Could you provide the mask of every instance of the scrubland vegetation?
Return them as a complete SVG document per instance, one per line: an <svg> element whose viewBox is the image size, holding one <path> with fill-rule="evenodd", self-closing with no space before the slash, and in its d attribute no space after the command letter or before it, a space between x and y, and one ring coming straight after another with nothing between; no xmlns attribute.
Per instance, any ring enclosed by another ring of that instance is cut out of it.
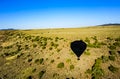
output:
<svg viewBox="0 0 120 79"><path fill-rule="evenodd" d="M79 28L59 29L55 29L35 30L1 30L0 33L0 79L120 79L120 31L120 27L118 26L108 26L106 27L102 26L100 27L93 27ZM72 51L70 47L70 43L75 40L82 40L87 44L87 48L81 56L79 61L77 58L73 51Z"/></svg>

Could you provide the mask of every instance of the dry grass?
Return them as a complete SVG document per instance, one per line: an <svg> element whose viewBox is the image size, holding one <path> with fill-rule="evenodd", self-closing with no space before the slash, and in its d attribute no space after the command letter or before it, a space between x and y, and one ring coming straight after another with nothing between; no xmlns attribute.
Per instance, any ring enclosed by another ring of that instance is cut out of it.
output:
<svg viewBox="0 0 120 79"><path fill-rule="evenodd" d="M73 28L63 29L65 28L59 29L45 29L39 30L41 29L29 30L18 30L14 32L12 31L9 32L14 34L12 36L8 35L6 40L2 41L0 41L0 63L1 61L0 68L0 78L9 79L24 79L28 78L39 79L39 78L44 79L64 79L68 78L73 79L71 78L78 79L90 79L92 78L91 74L84 73L89 69L91 69L94 64L96 59L100 58L102 56L110 56L109 51L111 50L107 47L115 42L115 38L119 38L120 36L120 27L118 26L107 26L109 27L100 26L98 27L93 27L77 28ZM90 43L94 43L94 40L90 37L92 37L96 36L99 43L103 42L107 45L102 45L98 48L99 47L87 47L89 50L90 55L82 54L79 61L78 61L76 56L72 51L70 47L70 43L75 40L81 40L82 38L83 42L87 37L90 41ZM114 79L113 78L119 79L120 77L120 58L118 53L116 52L115 61L108 60L107 62L103 63L102 62L100 66L105 72L105 74L99 78L105 79L108 78ZM119 69L118 70L118 71L114 73L110 72L108 68L111 64ZM58 68L58 64L62 62L63 64L64 62L64 67L60 68ZM120 51L120 47L118 46L117 45L115 51ZM3 37L4 34L3 31L0 31L0 35ZM45 72L41 77L40 72L45 71ZM17 50L17 54L10 54ZM38 35L38 42L37 40L33 41ZM108 40L107 37L109 37L113 39L114 40ZM53 44L55 45L51 45L51 42L55 43ZM41 59L42 59L43 58L42 64L40 60ZM37 58L38 60L39 61L35 62ZM9 46L13 46L10 49ZM38 46L33 46L35 44ZM31 60L28 62L29 58ZM54 62L51 61L55 60L54 61ZM45 47L44 49L42 48ZM10 63L8 64L5 63ZM69 68L71 67L72 69Z"/></svg>

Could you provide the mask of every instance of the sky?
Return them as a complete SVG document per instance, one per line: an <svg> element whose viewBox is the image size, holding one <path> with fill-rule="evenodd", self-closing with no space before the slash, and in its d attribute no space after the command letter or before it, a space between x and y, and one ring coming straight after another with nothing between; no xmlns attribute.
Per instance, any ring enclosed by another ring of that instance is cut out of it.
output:
<svg viewBox="0 0 120 79"><path fill-rule="evenodd" d="M19 29L38 29L55 28L62 28L81 27L98 25L112 23L120 23L120 0L0 0L0 29L6 29L10 28Z"/></svg>

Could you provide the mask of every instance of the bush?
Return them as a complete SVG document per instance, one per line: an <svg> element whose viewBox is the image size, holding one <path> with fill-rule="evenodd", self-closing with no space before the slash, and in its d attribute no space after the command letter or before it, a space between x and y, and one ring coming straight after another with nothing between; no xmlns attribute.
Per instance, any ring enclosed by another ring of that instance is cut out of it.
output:
<svg viewBox="0 0 120 79"><path fill-rule="evenodd" d="M37 44L33 44L34 49L36 46L37 48Z"/></svg>
<svg viewBox="0 0 120 79"><path fill-rule="evenodd" d="M32 58L28 59L28 62L31 62L32 60Z"/></svg>
<svg viewBox="0 0 120 79"><path fill-rule="evenodd" d="M57 49L57 52L60 52L61 50L62 49Z"/></svg>
<svg viewBox="0 0 120 79"><path fill-rule="evenodd" d="M41 59L39 59L40 64L42 64L44 60L42 57Z"/></svg>
<svg viewBox="0 0 120 79"><path fill-rule="evenodd" d="M88 37L86 37L85 42L87 42L87 44L90 44L90 41Z"/></svg>
<svg viewBox="0 0 120 79"><path fill-rule="evenodd" d="M50 63L54 63L54 59L50 61L52 62Z"/></svg>
<svg viewBox="0 0 120 79"><path fill-rule="evenodd" d="M46 49L45 45L44 47L43 45L42 49Z"/></svg>
<svg viewBox="0 0 120 79"><path fill-rule="evenodd" d="M84 54L86 55L90 55L90 52L89 51L85 51Z"/></svg>
<svg viewBox="0 0 120 79"><path fill-rule="evenodd" d="M35 68L32 70L33 74L36 70L36 68Z"/></svg>
<svg viewBox="0 0 120 79"><path fill-rule="evenodd" d="M110 65L108 68L110 71L114 73L118 71L118 68L113 66L114 65Z"/></svg>
<svg viewBox="0 0 120 79"><path fill-rule="evenodd" d="M120 42L116 42L112 44L115 46L119 46L120 48Z"/></svg>
<svg viewBox="0 0 120 79"><path fill-rule="evenodd" d="M119 37L114 40L116 41L120 41L120 37Z"/></svg>
<svg viewBox="0 0 120 79"><path fill-rule="evenodd" d="M25 79L32 79L32 76L29 76Z"/></svg>
<svg viewBox="0 0 120 79"><path fill-rule="evenodd" d="M112 50L108 52L110 53L108 54L112 55L116 55L115 51L113 50Z"/></svg>
<svg viewBox="0 0 120 79"><path fill-rule="evenodd" d="M58 64L57 67L58 68L64 68L64 63L62 62Z"/></svg>
<svg viewBox="0 0 120 79"><path fill-rule="evenodd" d="M36 58L35 63L39 62L39 59L37 59Z"/></svg>
<svg viewBox="0 0 120 79"><path fill-rule="evenodd" d="M111 40L109 41L114 40L112 38L108 37L107 36L107 40Z"/></svg>
<svg viewBox="0 0 120 79"><path fill-rule="evenodd" d="M54 72L53 77L59 76L59 74L55 73Z"/></svg>
<svg viewBox="0 0 120 79"><path fill-rule="evenodd" d="M49 50L52 50L54 48L50 47Z"/></svg>
<svg viewBox="0 0 120 79"><path fill-rule="evenodd" d="M66 62L66 63L70 63L71 61L71 59L67 59Z"/></svg>
<svg viewBox="0 0 120 79"><path fill-rule="evenodd" d="M88 73L92 75L92 79L98 79L102 78L100 77L104 75L104 71L103 70L100 66L102 62L102 60L103 59L100 58L96 59L94 65L93 65L91 70L89 69L85 72Z"/></svg>
<svg viewBox="0 0 120 79"><path fill-rule="evenodd" d="M104 63L108 61L109 57L108 59L108 56L103 56L101 57L102 59L103 64Z"/></svg>
<svg viewBox="0 0 120 79"><path fill-rule="evenodd" d="M108 48L112 50L116 49L116 46L112 45L108 46Z"/></svg>
<svg viewBox="0 0 120 79"><path fill-rule="evenodd" d="M39 79L41 79L43 75L44 75L46 71L45 70L40 72L39 73Z"/></svg>
<svg viewBox="0 0 120 79"><path fill-rule="evenodd" d="M109 59L113 61L115 61L115 56L111 55L110 57L109 55Z"/></svg>
<svg viewBox="0 0 120 79"><path fill-rule="evenodd" d="M70 70L74 69L74 65L70 65Z"/></svg>

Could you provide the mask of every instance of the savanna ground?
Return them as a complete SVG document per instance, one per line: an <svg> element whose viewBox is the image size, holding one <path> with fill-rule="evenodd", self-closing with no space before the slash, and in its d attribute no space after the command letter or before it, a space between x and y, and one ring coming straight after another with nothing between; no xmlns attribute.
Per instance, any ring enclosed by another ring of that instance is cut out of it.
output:
<svg viewBox="0 0 120 79"><path fill-rule="evenodd" d="M37 30L39 29L29 30L5 30L0 31L0 79L120 79L120 30L120 26L108 26L106 27L102 26L98 26L100 27L95 27L75 28L69 28L63 29L65 28L59 29L45 29ZM73 52L70 47L70 43L75 40L82 40L87 43L87 48L83 54L81 55L80 60L77 60L77 57Z"/></svg>

